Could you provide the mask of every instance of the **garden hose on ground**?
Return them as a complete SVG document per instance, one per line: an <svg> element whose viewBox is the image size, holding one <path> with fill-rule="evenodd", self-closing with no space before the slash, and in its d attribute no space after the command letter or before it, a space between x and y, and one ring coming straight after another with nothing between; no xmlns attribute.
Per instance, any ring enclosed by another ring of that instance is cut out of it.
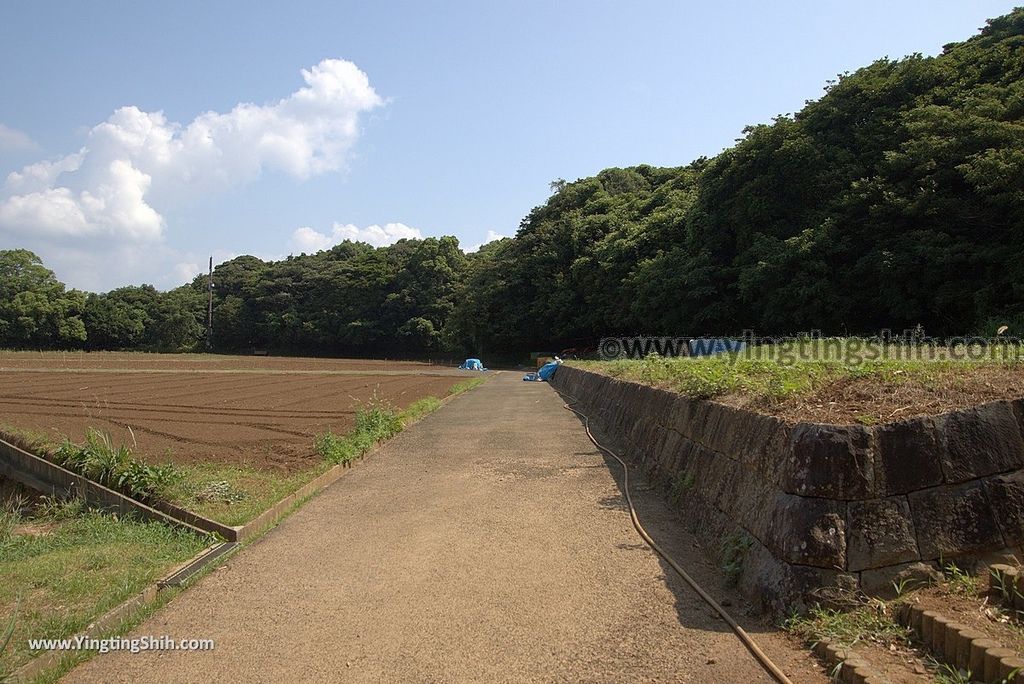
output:
<svg viewBox="0 0 1024 684"><path fill-rule="evenodd" d="M625 460L610 449L600 444L591 432L589 425L589 417L572 407L580 401L571 395L561 392L573 401L562 406L583 418L587 435L596 446L619 462L624 472L623 487L633 525L643 540L678 573L681 578L728 624L737 637L769 675L781 684L793 684L781 670L760 648L754 641L718 603L653 540L641 523L637 515L630 491L629 480L629 467Z"/></svg>

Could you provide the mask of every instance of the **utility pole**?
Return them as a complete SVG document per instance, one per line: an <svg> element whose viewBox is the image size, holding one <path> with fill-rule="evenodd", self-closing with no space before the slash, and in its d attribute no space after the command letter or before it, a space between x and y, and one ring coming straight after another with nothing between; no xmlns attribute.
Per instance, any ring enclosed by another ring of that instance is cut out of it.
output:
<svg viewBox="0 0 1024 684"><path fill-rule="evenodd" d="M213 300L213 271L212 256L211 254L209 261L208 294L208 316L207 327L206 346L208 350L212 348L212 338L213 326L212 322Z"/></svg>

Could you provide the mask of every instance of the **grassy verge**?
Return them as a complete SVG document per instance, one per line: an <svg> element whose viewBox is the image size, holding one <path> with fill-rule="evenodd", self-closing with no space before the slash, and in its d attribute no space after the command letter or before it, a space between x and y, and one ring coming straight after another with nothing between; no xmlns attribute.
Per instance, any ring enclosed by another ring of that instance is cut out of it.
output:
<svg viewBox="0 0 1024 684"><path fill-rule="evenodd" d="M449 391L449 396L453 396L458 395L475 388L482 384L487 380L483 377L479 377L477 378L470 378L460 382L452 386Z"/></svg>
<svg viewBox="0 0 1024 684"><path fill-rule="evenodd" d="M158 593L155 601L139 608L114 627L98 635L99 639L111 637L123 636L143 622L179 594L184 589L172 588L165 588ZM77 665L91 659L97 655L98 651L84 650L78 651L69 651L57 664L43 672L33 680L31 684L54 684L60 680Z"/></svg>
<svg viewBox="0 0 1024 684"><path fill-rule="evenodd" d="M78 501L63 503L46 502L24 517L13 504L7 504L0 516L0 619L5 628L13 618L13 633L7 648L0 656L0 678L33 657L26 642L30 638L63 638L81 630L95 618L131 597L156 580L169 568L195 555L207 544L207 539L158 523L136 521L88 510Z"/></svg>
<svg viewBox="0 0 1024 684"><path fill-rule="evenodd" d="M714 398L732 394L743 394L755 399L774 400L812 394L818 389L842 380L874 379L893 384L933 386L950 379L968 374L981 367L1021 368L1019 361L925 361L877 360L851 366L839 361L804 361L788 364L769 359L744 359L720 355L711 357L685 358L653 358L604 362L570 362L575 365L618 378L662 386L693 398Z"/></svg>
<svg viewBox="0 0 1024 684"><path fill-rule="evenodd" d="M172 488L167 491L167 500L178 506L226 525L232 526L245 524L325 471L329 467L326 463L311 469L289 474L245 466L207 462L175 467L180 476Z"/></svg>
<svg viewBox="0 0 1024 684"><path fill-rule="evenodd" d="M1024 382L1024 364L1016 347L957 349L867 347L860 341L848 341L848 347L806 346L795 351L777 347L755 347L743 352L691 358L669 358L653 356L635 360L573 361L569 364L617 378L659 387L694 398L709 399L747 407L793 419L839 420L869 424L911 416L956 409L982 402L1019 395L1019 388Z"/></svg>

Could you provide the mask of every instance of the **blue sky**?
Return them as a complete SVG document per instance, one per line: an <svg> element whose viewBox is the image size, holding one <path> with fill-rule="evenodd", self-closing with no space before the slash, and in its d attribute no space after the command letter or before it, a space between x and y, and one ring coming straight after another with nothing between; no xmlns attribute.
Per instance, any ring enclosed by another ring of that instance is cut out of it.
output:
<svg viewBox="0 0 1024 684"><path fill-rule="evenodd" d="M30 247L69 285L98 291L144 281L165 288L182 283L213 255L217 261L245 253L272 259L357 236L381 244L407 235L456 235L467 249L497 235L513 235L522 216L547 198L549 180L582 178L610 166L684 164L732 145L744 126L798 110L806 100L819 97L827 80L884 56L938 53L943 44L970 37L986 19L1012 10L1014 3L982 0L883 2L645 2L387 3L300 2L291 4L211 2L62 3L7 0L0 7L0 184L0 248Z"/></svg>

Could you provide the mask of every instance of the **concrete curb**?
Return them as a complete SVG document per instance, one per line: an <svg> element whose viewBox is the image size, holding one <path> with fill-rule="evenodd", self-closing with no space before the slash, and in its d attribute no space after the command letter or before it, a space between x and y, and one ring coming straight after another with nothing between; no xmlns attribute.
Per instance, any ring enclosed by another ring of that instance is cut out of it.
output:
<svg viewBox="0 0 1024 684"><path fill-rule="evenodd" d="M899 606L896 612L897 621L911 630L919 641L929 650L936 659L959 670L970 671L972 681L979 681L988 684L997 684L1001 682L1024 681L1024 661L1015 651L1004 648L997 642L983 634L942 615L936 611L926 610L917 605L904 604Z"/></svg>
<svg viewBox="0 0 1024 684"><path fill-rule="evenodd" d="M828 669L828 674L844 684L884 684L888 681L883 675L853 652L835 644L825 637L814 644L813 650L818 657L825 662Z"/></svg>
<svg viewBox="0 0 1024 684"><path fill-rule="evenodd" d="M0 475L43 493L53 495L80 497L90 505L101 509L115 511L123 515L134 514L144 519L162 522L174 526L181 527L202 535L208 531L196 525L168 514L108 488L53 463L48 460L19 448L0 439Z"/></svg>
<svg viewBox="0 0 1024 684"><path fill-rule="evenodd" d="M123 514L133 514L142 518L185 528L201 535L213 533L230 542L240 542L250 538L285 514L297 501L317 493L341 477L352 464L343 464L334 466L291 494L280 500L248 523L240 526L228 526L166 502L158 502L148 505L99 484L36 455L0 440L0 475L20 483L44 494L82 497L90 506Z"/></svg>

